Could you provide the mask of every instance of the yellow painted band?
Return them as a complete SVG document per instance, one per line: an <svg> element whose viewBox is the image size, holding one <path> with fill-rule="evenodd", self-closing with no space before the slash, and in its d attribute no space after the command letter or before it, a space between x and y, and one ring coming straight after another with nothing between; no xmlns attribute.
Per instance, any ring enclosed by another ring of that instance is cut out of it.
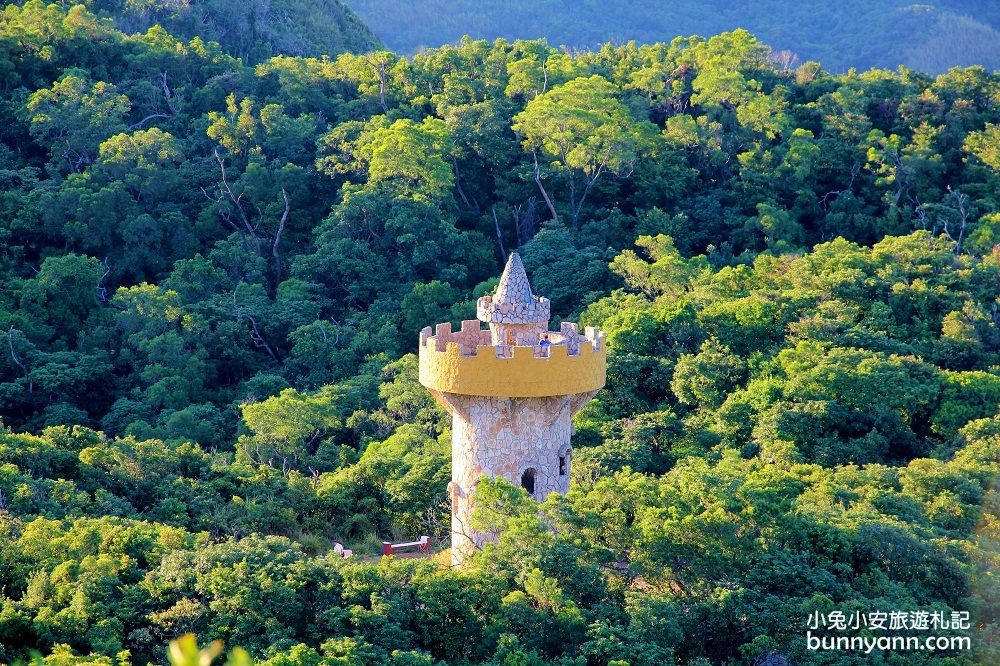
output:
<svg viewBox="0 0 1000 666"><path fill-rule="evenodd" d="M604 386L606 379L606 347L595 350L589 341L581 341L579 355L568 355L566 346L554 345L550 348L548 357L535 357L533 347L513 347L513 358L496 358L494 346L480 346L475 356L462 355L460 345L448 342L445 351L437 351L432 341L419 347L419 382L426 387L443 392L467 395L495 397L540 397L566 395L596 391Z"/></svg>

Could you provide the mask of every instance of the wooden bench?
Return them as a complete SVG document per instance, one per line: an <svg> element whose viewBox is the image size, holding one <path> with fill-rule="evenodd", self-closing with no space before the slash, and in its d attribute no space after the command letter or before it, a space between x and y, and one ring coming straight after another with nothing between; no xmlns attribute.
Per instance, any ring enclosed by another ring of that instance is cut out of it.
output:
<svg viewBox="0 0 1000 666"><path fill-rule="evenodd" d="M389 542L382 542L382 555L394 555L398 551L413 548L422 553L429 554L431 549L430 536L424 535L418 541L394 544Z"/></svg>

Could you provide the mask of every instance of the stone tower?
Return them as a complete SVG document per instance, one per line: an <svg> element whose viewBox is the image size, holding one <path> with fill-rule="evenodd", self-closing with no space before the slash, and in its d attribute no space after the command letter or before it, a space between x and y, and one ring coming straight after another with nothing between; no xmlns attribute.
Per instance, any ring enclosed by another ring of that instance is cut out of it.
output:
<svg viewBox="0 0 1000 666"><path fill-rule="evenodd" d="M452 480L449 486L452 514L452 561L458 565L491 536L473 531L469 522L474 502L475 487L481 477L502 477L541 500L551 492L565 493L568 489L571 459L572 416L604 385L606 373L605 334L588 327L582 336L574 323L563 323L559 331L548 331L550 301L533 294L519 255L511 254L494 295L478 299L476 320L462 321L461 331L453 331L450 322L420 332L419 380L452 415Z"/></svg>

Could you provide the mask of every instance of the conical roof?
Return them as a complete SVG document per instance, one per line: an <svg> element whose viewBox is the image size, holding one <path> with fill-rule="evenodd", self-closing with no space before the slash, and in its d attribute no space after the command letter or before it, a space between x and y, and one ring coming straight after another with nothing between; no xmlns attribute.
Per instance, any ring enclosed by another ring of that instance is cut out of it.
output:
<svg viewBox="0 0 1000 666"><path fill-rule="evenodd" d="M529 304L535 301L522 261L518 253L514 252L510 255L501 277L495 294L493 298L493 303L524 304Z"/></svg>
<svg viewBox="0 0 1000 666"><path fill-rule="evenodd" d="M549 320L550 304L548 300L533 295L523 263L517 253L510 254L494 295L481 297L477 302L477 317L482 321L493 324L543 324Z"/></svg>

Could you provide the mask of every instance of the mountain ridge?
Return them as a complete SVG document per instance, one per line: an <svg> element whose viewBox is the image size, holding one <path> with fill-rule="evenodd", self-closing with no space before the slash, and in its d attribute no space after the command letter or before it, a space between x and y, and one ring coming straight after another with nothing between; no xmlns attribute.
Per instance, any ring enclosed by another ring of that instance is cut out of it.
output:
<svg viewBox="0 0 1000 666"><path fill-rule="evenodd" d="M538 0L532 3L491 0L403 0L345 0L348 4L392 50L409 53L457 40L466 34L474 38L545 38L551 43L574 48L593 48L605 42L658 42L692 34L709 35L738 28L748 29L777 50L791 50L802 60L821 61L828 70L841 72L849 69L894 68L899 64L937 74L953 66L979 64L991 69L1000 68L1000 12L965 0L940 0L933 4L916 4L903 0L872 3L861 0L809 0L791 5L779 0L677 0L667 9L653 0L568 3L564 0Z"/></svg>

